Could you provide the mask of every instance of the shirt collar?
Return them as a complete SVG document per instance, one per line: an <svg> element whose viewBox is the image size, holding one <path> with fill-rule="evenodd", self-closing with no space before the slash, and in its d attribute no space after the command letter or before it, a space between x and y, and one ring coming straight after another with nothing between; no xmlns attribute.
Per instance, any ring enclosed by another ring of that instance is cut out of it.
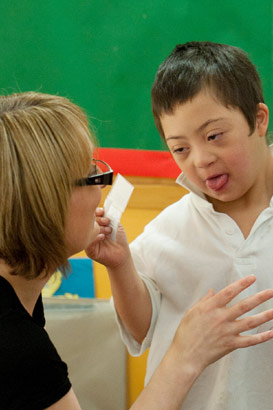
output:
<svg viewBox="0 0 273 410"><path fill-rule="evenodd" d="M200 190L193 184L191 182L184 174L183 172L177 177L176 182L176 183L185 188L191 192L197 195L203 199L207 201L207 200L203 192Z"/></svg>
<svg viewBox="0 0 273 410"><path fill-rule="evenodd" d="M42 299L41 294L39 297L34 308L32 316L31 317L21 303L15 291L11 285L4 277L0 276L0 315L9 311L19 311L22 313L27 315L35 321L39 326L44 327L45 325L45 320Z"/></svg>

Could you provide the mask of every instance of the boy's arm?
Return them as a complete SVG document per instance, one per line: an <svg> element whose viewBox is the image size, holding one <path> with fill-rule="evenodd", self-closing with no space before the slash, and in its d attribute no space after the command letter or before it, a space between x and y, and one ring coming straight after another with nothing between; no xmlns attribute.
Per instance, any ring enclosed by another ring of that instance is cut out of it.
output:
<svg viewBox="0 0 273 410"><path fill-rule="evenodd" d="M138 343L141 344L149 329L152 316L152 306L150 296L147 287L136 271L131 255L123 264L117 267L107 267L108 272L111 285L112 293L116 310L121 320L129 332Z"/></svg>
<svg viewBox="0 0 273 410"><path fill-rule="evenodd" d="M97 222L99 223L101 230L97 238L86 250L87 256L96 261L104 265L107 269L111 285L112 294L114 299L115 308L121 320L129 332L139 344L145 337L150 326L152 315L152 305L150 296L145 284L136 271L131 255L125 232L120 224L117 232L116 241L112 241L109 237L110 230L108 229L109 219L103 217L103 209L99 208L97 211Z"/></svg>
<svg viewBox="0 0 273 410"><path fill-rule="evenodd" d="M273 297L273 290L267 290L260 292L241 301L232 306L227 306L237 295L257 280L252 275L239 280L228 286L215 295L212 290L186 313L178 328L171 346L146 387L131 408L131 410L180 410L183 403L194 382L208 365L236 349L255 345L273 339L273 331L268 331L263 333L243 336L239 333L253 329L273 319L273 309L253 316L240 318L244 314Z"/></svg>

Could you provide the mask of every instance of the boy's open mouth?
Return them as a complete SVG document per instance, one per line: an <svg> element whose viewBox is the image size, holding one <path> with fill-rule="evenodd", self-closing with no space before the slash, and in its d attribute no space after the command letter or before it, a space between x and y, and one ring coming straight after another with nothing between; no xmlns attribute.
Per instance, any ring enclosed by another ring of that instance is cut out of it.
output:
<svg viewBox="0 0 273 410"><path fill-rule="evenodd" d="M228 180L228 174L220 174L215 176L214 176L207 179L206 182L206 186L210 189L216 191L220 190L227 182Z"/></svg>

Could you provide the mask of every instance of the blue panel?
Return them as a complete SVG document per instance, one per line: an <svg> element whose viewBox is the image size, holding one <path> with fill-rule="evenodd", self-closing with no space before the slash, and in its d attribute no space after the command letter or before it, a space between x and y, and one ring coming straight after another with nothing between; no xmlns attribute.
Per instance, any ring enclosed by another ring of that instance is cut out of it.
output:
<svg viewBox="0 0 273 410"><path fill-rule="evenodd" d="M71 267L71 273L69 273L67 278L62 277L62 282L58 290L54 294L54 296L60 295L64 295L66 293L76 294L80 297L84 297L89 298L95 297L94 283L93 268L93 262L88 258L71 258L69 260Z"/></svg>

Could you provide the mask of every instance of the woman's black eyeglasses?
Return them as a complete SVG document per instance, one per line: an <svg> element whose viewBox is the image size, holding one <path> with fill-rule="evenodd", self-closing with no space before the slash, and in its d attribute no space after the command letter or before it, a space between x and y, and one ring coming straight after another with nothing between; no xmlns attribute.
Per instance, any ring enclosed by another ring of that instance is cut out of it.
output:
<svg viewBox="0 0 273 410"><path fill-rule="evenodd" d="M77 186L96 185L112 185L113 175L113 171L109 165L105 162L101 160L93 159L92 164L94 167L93 175L91 175L85 178L78 180L76 183Z"/></svg>

